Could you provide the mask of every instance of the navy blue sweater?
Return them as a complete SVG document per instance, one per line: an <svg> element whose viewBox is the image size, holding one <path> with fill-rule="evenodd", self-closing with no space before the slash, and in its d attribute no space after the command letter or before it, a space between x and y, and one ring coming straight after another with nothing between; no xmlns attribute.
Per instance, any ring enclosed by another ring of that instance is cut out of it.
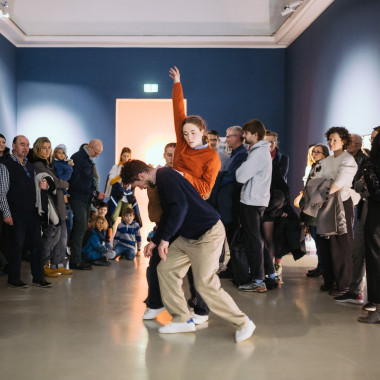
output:
<svg viewBox="0 0 380 380"><path fill-rule="evenodd" d="M175 235L190 239L198 239L218 222L220 216L214 208L204 200L190 183L190 182L173 169L168 167L157 169L156 182L160 198L163 213L156 232L152 240L157 245L163 240L168 241Z"/></svg>
<svg viewBox="0 0 380 380"><path fill-rule="evenodd" d="M72 155L71 158L74 162L73 171L72 175L69 181L69 193L72 199L81 201L86 203L90 203L93 193L96 189L94 183L94 165L87 153L82 147L79 151Z"/></svg>
<svg viewBox="0 0 380 380"><path fill-rule="evenodd" d="M9 174L9 190L7 194L7 200L11 214L22 211L32 211L36 210L36 191L34 179L34 168L30 162L26 162L25 167L11 158L10 157L2 163L7 167Z"/></svg>

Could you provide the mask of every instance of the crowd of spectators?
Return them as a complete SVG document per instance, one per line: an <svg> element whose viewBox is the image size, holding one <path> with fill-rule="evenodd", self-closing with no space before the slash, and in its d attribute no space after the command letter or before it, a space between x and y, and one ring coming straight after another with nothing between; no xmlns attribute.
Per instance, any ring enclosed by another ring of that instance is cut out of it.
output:
<svg viewBox="0 0 380 380"><path fill-rule="evenodd" d="M236 341L245 340L253 334L254 324L221 288L219 278L231 278L240 291L258 293L279 289L284 285L282 257L290 252L297 261L305 255L304 236L310 234L315 242L318 258L317 267L305 274L310 278L324 278L320 290L329 293L338 304L347 302L363 305L364 278L367 278L368 303L362 307L370 313L357 319L365 323L380 323L380 229L379 225L380 195L380 126L373 129L371 137L372 148L369 153L362 150L362 138L343 127L332 127L325 133L328 146L320 142L309 146L303 189L295 204L300 210L299 216L292 204L288 185L289 157L280 151L277 133L269 130L257 119L248 120L243 126L231 126L226 131L226 149L219 149L220 137L216 130L207 131L206 123L200 116L186 116L179 70L173 67L169 74L173 81L173 102L176 142L167 144L164 151L165 167L152 168L141 161L132 160L132 150L124 146L121 152L119 162L112 167L107 178L104 194L99 188L100 180L95 160L103 151L102 140L94 139L83 145L69 159L64 143L52 148L49 138L40 136L31 147L27 137L20 135L13 138L10 150L4 135L0 135L0 231L1 235L0 260L1 271L8 274L8 286L25 289L29 285L22 280L21 262L26 256L30 263L33 286L52 287L46 277L56 278L73 274L73 270L92 270L92 265L109 266L112 260L133 260L140 254L142 221L134 192L135 187L147 189L149 201L149 219L156 224L144 249L144 256L150 259L147 271L148 293L143 319L152 319L166 309L172 314L174 321L160 329L161 333L194 331L195 326L208 320L210 309L237 326ZM192 297L186 302L181 293L182 279L187 273ZM186 260L180 255L186 252Z"/></svg>

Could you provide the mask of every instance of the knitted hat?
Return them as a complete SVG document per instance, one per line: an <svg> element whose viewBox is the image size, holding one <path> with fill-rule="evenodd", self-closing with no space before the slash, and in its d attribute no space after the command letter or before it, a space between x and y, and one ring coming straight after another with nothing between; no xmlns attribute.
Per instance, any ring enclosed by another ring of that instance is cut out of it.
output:
<svg viewBox="0 0 380 380"><path fill-rule="evenodd" d="M67 156L67 149L65 145L63 144L59 144L59 145L55 147L54 151L58 150L56 149L61 149L65 154L66 158Z"/></svg>

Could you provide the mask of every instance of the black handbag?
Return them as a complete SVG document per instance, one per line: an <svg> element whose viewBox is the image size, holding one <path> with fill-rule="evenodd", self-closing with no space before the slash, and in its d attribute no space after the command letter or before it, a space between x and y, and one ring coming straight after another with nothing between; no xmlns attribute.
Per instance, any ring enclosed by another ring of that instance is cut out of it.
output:
<svg viewBox="0 0 380 380"><path fill-rule="evenodd" d="M241 285L246 284L251 282L250 273L250 269L243 238L243 233L240 226L235 233L230 246L230 257L233 276L233 283L238 286Z"/></svg>

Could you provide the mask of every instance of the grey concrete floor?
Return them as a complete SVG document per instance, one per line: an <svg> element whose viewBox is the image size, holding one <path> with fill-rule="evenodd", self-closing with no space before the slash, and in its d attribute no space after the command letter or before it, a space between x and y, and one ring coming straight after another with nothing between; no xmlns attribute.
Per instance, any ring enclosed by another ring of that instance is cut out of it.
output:
<svg viewBox="0 0 380 380"><path fill-rule="evenodd" d="M145 275L147 260L141 256L133 262L124 261L113 262L110 267L96 267L91 271L76 271L73 275L52 279L54 286L49 289L30 287L26 289L15 289L6 287L6 277L0 277L0 380L55 379L59 380L116 379L142 380L181 379L189 380L200 379L242 380L249 379L309 379L380 379L380 325L368 325L357 323L356 318L363 313L360 306L334 303L331 296L319 290L322 279L310 279L305 276L306 270L315 266L315 256L308 256L295 263L288 257L284 260L283 287L263 294L240 293L228 280L222 280L222 285L253 320L257 327L253 338L239 344L234 343L234 327L212 314L209 322L199 327L195 333L167 335L159 334L156 328L171 321L166 311L153 321L143 322L141 318L145 308L144 300L147 290ZM31 282L28 263L23 263L23 281Z"/></svg>

